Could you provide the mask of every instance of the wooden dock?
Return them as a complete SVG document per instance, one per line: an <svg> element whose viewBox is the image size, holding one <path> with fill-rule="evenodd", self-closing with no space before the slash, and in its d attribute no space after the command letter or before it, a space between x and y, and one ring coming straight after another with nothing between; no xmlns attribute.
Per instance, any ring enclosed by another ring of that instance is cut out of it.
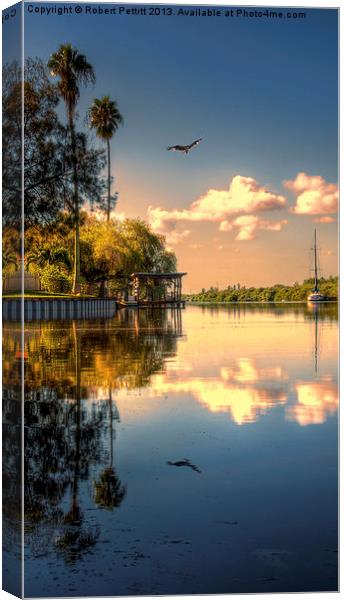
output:
<svg viewBox="0 0 345 600"><path fill-rule="evenodd" d="M174 306L184 308L186 303L182 298L182 278L188 273L180 272L165 273L147 272L136 272L131 275L131 282L129 286L129 292L128 297L118 301L120 305L142 307L169 307Z"/></svg>

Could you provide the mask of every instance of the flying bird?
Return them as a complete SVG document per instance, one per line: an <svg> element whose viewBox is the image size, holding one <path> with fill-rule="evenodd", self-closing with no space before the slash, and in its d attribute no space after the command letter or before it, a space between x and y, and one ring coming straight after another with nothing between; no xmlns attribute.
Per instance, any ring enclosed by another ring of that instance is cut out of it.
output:
<svg viewBox="0 0 345 600"><path fill-rule="evenodd" d="M199 473L201 473L201 470L188 459L187 458L183 458L185 459L174 461L167 461L167 464L173 466L180 467L185 466L190 468L195 471Z"/></svg>
<svg viewBox="0 0 345 600"><path fill-rule="evenodd" d="M175 151L182 152L186 154L188 154L190 150L201 142L203 138L199 138L188 145L175 145L167 147L167 150L170 151Z"/></svg>

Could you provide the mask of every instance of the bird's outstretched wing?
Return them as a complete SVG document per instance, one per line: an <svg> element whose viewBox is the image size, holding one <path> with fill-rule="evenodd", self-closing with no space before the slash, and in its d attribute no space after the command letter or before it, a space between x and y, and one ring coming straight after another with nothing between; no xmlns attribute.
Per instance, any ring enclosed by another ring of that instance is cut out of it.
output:
<svg viewBox="0 0 345 600"><path fill-rule="evenodd" d="M169 151L185 151L185 148L187 147L180 145L174 145L167 147L168 152Z"/></svg>
<svg viewBox="0 0 345 600"><path fill-rule="evenodd" d="M194 141L189 145L188 146L189 150L190 149L197 145L201 142L203 138L200 138Z"/></svg>

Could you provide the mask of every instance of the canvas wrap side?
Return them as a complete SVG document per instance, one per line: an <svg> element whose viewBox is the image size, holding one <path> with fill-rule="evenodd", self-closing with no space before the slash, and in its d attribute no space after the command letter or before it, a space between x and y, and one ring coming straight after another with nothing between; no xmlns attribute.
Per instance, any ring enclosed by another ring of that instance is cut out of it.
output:
<svg viewBox="0 0 345 600"><path fill-rule="evenodd" d="M22 580L22 407L23 375L22 326L21 314L22 294L22 152L22 3L17 3L2 12L3 48L2 80L3 84L2 181L2 222L3 244L3 291L7 296L13 293L13 298L3 299L3 309L8 302L15 308L16 319L7 319L8 310L3 310L3 363L2 408L3 453L2 476L3 490L2 503L3 547L2 586L4 590L18 597L23 597Z"/></svg>

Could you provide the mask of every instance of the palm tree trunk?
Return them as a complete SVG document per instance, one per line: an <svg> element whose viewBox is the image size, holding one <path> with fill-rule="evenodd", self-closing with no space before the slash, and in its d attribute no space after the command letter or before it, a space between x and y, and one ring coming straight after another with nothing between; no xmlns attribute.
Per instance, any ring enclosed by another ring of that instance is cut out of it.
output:
<svg viewBox="0 0 345 600"><path fill-rule="evenodd" d="M107 152L108 172L108 188L107 209L107 221L111 220L110 219L111 199L110 189L111 187L111 175L110 154L110 141L111 140L107 139Z"/></svg>
<svg viewBox="0 0 345 600"><path fill-rule="evenodd" d="M75 131L72 111L70 108L68 111L69 126L71 135L72 162L73 166L73 195L74 217L74 254L73 277L72 293L78 293L80 290L80 225L79 202L78 177L77 168L76 141Z"/></svg>

